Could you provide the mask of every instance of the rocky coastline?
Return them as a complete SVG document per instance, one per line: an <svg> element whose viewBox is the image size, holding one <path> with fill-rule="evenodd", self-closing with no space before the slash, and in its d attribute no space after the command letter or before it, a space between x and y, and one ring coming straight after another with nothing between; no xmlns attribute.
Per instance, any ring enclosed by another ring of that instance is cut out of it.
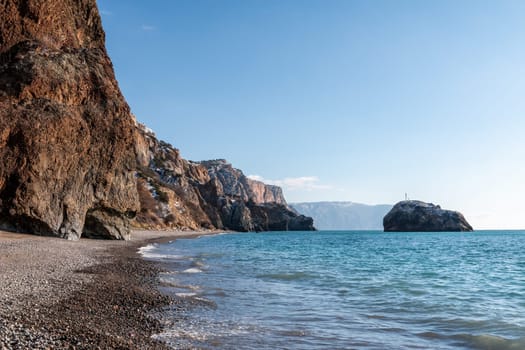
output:
<svg viewBox="0 0 525 350"><path fill-rule="evenodd" d="M0 229L76 240L83 237L129 240L131 225L146 229L196 230L219 229L242 231L288 230L314 230L312 219L298 214L287 205L279 188L247 179L242 172L223 161L190 162L182 158L178 149L156 138L151 130L137 122L120 90L105 44L105 35L96 1L10 0L0 3L0 11L4 20L0 23L0 155L2 162L0 169Z"/></svg>
<svg viewBox="0 0 525 350"><path fill-rule="evenodd" d="M287 204L281 188L250 179L240 170L224 159L201 161L189 161L181 157L179 150L166 142L158 140L153 131L137 122L137 148L138 152L137 181L140 209L132 224L139 228L150 229L192 230L209 229L230 230L243 232L250 231L287 231L291 230L308 231L315 230L312 218L300 214Z"/></svg>
<svg viewBox="0 0 525 350"><path fill-rule="evenodd" d="M0 249L0 349L165 349L165 345L154 340L151 335L160 331L161 324L150 313L164 307L185 308L188 302L164 295L157 288L157 274L163 267L140 258L136 248L153 241L201 235L221 230L252 231L275 230L313 230L313 219L300 215L288 206L279 188L250 180L226 161L191 162L182 158L177 148L156 138L152 131L137 122L120 90L105 44L105 36L96 0L7 0L0 3L0 134ZM132 228L163 231L137 231L131 232ZM83 238L103 238L109 240L87 240Z"/></svg>

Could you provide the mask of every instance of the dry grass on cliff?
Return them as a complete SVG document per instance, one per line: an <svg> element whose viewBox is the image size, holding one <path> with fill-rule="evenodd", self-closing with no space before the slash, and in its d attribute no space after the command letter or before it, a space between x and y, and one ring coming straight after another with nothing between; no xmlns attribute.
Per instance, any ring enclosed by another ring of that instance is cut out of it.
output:
<svg viewBox="0 0 525 350"><path fill-rule="evenodd" d="M137 178L137 189L141 206L141 208L135 220L136 226L141 227L159 227L163 226L163 222L158 215L157 201L153 197L151 193L146 186L146 181L142 178Z"/></svg>

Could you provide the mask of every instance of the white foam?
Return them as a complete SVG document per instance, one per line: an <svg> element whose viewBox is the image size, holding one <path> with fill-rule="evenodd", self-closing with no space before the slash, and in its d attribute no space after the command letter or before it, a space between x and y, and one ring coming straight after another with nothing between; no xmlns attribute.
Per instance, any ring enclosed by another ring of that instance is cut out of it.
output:
<svg viewBox="0 0 525 350"><path fill-rule="evenodd" d="M179 260L184 259L184 256L177 255L165 254L164 254L149 253L144 255L143 254L144 258L155 259L170 259Z"/></svg>
<svg viewBox="0 0 525 350"><path fill-rule="evenodd" d="M185 257L180 255L168 254L160 254L155 252L158 248L158 244L150 244L145 246L138 249L138 251L144 258L153 259L184 259Z"/></svg>
<svg viewBox="0 0 525 350"><path fill-rule="evenodd" d="M173 278L164 278L160 277L160 283L166 286L179 289L185 289L194 291L198 291L201 290L201 287L196 285L189 285L181 284L177 281L172 279Z"/></svg>
<svg viewBox="0 0 525 350"><path fill-rule="evenodd" d="M175 348L195 348L194 341L201 342L205 342L211 339L219 337L226 337L243 335L257 332L257 327L250 325L240 325L227 322L211 322L202 318L198 319L192 319L192 321L188 323L178 324L175 328L167 329L163 332L152 336L153 339L161 340L174 347Z"/></svg>
<svg viewBox="0 0 525 350"><path fill-rule="evenodd" d="M197 295L196 293L186 292L182 292L180 293L175 293L176 296L185 298L186 297L193 297Z"/></svg>
<svg viewBox="0 0 525 350"><path fill-rule="evenodd" d="M184 270L183 273L202 273L203 271L197 268L191 268Z"/></svg>
<svg viewBox="0 0 525 350"><path fill-rule="evenodd" d="M149 252L157 248L157 245L155 244L148 244L148 245L141 247L138 250L140 254L144 254Z"/></svg>

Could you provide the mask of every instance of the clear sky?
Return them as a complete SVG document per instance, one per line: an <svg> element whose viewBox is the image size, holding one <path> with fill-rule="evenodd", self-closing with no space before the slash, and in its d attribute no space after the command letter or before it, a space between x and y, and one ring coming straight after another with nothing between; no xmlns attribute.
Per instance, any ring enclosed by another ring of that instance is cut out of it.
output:
<svg viewBox="0 0 525 350"><path fill-rule="evenodd" d="M225 158L245 173L283 186L288 201L346 200L371 204L394 203L404 198L405 191L412 198L436 203L446 208L462 211L475 228L525 228L525 0L440 0L430 1L358 0L98 0L106 32L108 49L121 87L135 115L156 132L158 137L178 147L185 158L193 160Z"/></svg>

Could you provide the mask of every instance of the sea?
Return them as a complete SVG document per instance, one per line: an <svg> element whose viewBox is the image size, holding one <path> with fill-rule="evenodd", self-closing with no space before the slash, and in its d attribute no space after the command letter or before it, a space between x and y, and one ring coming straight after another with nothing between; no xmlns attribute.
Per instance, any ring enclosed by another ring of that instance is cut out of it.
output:
<svg viewBox="0 0 525 350"><path fill-rule="evenodd" d="M178 240L165 244L153 244L140 249L145 258L160 261L169 269L159 277L166 291L181 299L189 301L194 307L164 312L165 332L154 336L176 349L447 349L477 349L512 350L525 349L525 231L481 231L465 233L387 233L371 231L321 231L309 232L233 233Z"/></svg>

